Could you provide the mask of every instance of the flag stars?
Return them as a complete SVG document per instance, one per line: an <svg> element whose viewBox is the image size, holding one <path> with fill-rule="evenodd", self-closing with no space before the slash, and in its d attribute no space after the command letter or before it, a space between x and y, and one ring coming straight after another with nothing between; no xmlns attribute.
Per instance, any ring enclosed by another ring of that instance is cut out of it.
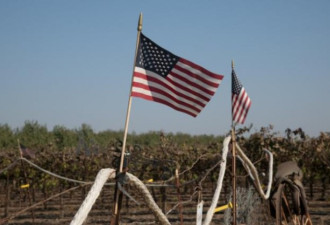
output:
<svg viewBox="0 0 330 225"><path fill-rule="evenodd" d="M155 44L150 40L144 36L142 36L140 44L139 52L137 62L139 62L140 66L146 69L146 70L150 70L164 77L166 77L179 59L178 57L160 47Z"/></svg>

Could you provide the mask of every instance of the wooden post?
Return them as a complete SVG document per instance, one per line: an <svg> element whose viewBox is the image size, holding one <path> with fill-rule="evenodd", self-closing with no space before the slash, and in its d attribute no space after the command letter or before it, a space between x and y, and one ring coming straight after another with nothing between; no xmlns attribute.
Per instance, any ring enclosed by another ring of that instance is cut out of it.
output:
<svg viewBox="0 0 330 225"><path fill-rule="evenodd" d="M8 215L8 210L10 203L10 192L9 177L9 172L7 172L6 187L6 193L5 208L4 217L7 217Z"/></svg>
<svg viewBox="0 0 330 225"><path fill-rule="evenodd" d="M180 221L180 225L183 225L183 209L181 201L180 189L180 185L179 176L178 169L176 169L175 172L175 178L176 182L177 194L178 198L179 210Z"/></svg>
<svg viewBox="0 0 330 225"><path fill-rule="evenodd" d="M284 203L289 213L289 217L293 219L293 217L291 213L290 209L286 196L284 192L284 190L283 188L281 199L282 197L282 199L281 203L284 199ZM281 212L283 220L281 222L283 223L281 224L288 225L288 222L287 221L285 212L283 208L283 204L281 207Z"/></svg>
<svg viewBox="0 0 330 225"><path fill-rule="evenodd" d="M202 225L203 213L203 206L204 202L205 201L201 200L202 201L198 200L197 208L196 219L196 225Z"/></svg>
<svg viewBox="0 0 330 225"><path fill-rule="evenodd" d="M232 119L232 128L231 132L232 144L232 175L233 201L233 212L232 210L233 218L233 225L236 225L237 208L236 199L236 147L235 126L233 118ZM232 59L232 69L234 69L234 62Z"/></svg>
<svg viewBox="0 0 330 225"><path fill-rule="evenodd" d="M166 205L167 195L167 187L161 187L159 188L161 196L161 201L162 207L161 207L163 212L165 213L166 211L166 207L167 203Z"/></svg>
<svg viewBox="0 0 330 225"><path fill-rule="evenodd" d="M63 219L64 217L64 212L63 201L63 197L64 196L60 195L60 218ZM64 186L65 185L61 184L60 191L62 192L64 188Z"/></svg>
<svg viewBox="0 0 330 225"><path fill-rule="evenodd" d="M24 177L24 181L26 185L28 182L26 171L23 161L21 159L21 166L23 171ZM30 193L30 188L28 188L26 192L27 192L28 202L29 200L29 206L33 205L32 204ZM20 154L20 158L23 158L21 147L19 140L18 138L17 142L18 140L18 146ZM35 224L35 218L34 211L35 210L31 209L32 219L32 224ZM21 190L21 187L20 188Z"/></svg>
<svg viewBox="0 0 330 225"><path fill-rule="evenodd" d="M236 151L235 144L236 146L235 132L234 125L232 128L232 185L233 191L232 189L233 195L233 212L232 210L233 216L233 225L236 225L236 217L237 213L236 200Z"/></svg>
<svg viewBox="0 0 330 225"><path fill-rule="evenodd" d="M128 131L128 127L130 115L132 99L131 93L132 91L132 87L134 75L135 62L136 60L138 48L140 41L140 34L142 30L142 17L143 19L142 13L140 13L137 30L137 37L135 54L134 61L132 76L131 87L130 86L129 99L128 104L126 117L124 134L123 141L121 156L120 160L119 173L122 173L125 153L127 135ZM111 221L111 225L118 225L119 219L119 196L120 198L119 190L117 190L115 194L115 203L113 213L113 217Z"/></svg>

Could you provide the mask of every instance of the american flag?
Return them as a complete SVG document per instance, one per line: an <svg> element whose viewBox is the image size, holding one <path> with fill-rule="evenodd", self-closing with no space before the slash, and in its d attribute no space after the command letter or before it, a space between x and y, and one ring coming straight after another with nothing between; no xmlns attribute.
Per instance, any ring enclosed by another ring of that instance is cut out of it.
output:
<svg viewBox="0 0 330 225"><path fill-rule="evenodd" d="M239 123L244 124L247 115L250 107L251 105L251 101L249 97L244 88L238 79L235 73L234 69L232 69L232 119L235 123Z"/></svg>
<svg viewBox="0 0 330 225"><path fill-rule="evenodd" d="M164 104L174 109L188 114L194 117L196 117L209 101L217 89L223 78L223 75L215 74L196 64L177 56L161 47L141 33L140 36L140 41L137 53L133 77L131 96L139 97L148 100Z"/></svg>

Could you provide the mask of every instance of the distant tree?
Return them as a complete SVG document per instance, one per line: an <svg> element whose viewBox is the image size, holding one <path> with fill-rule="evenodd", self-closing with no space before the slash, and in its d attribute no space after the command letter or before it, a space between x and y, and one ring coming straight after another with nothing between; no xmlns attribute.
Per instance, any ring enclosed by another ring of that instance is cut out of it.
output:
<svg viewBox="0 0 330 225"><path fill-rule="evenodd" d="M117 131L108 130L104 131L98 132L95 136L96 141L102 150L103 149L108 150L112 146L115 144L116 140L124 138L123 137L123 132L121 131Z"/></svg>
<svg viewBox="0 0 330 225"><path fill-rule="evenodd" d="M17 142L15 139L15 135L11 128L10 128L8 124L0 124L0 149L3 149L14 148L17 146Z"/></svg>
<svg viewBox="0 0 330 225"><path fill-rule="evenodd" d="M58 150L65 150L65 148L71 148L77 145L77 136L76 132L73 131L68 129L63 126L60 126L58 125L54 127L52 132L53 134L55 144Z"/></svg>
<svg viewBox="0 0 330 225"><path fill-rule="evenodd" d="M30 148L38 149L41 150L46 148L50 145L52 144L52 136L48 131L46 126L45 125L41 125L36 121L26 121L23 128L17 131L17 135L20 140L20 144L21 143Z"/></svg>
<svg viewBox="0 0 330 225"><path fill-rule="evenodd" d="M81 128L77 129L78 139L77 154L84 154L89 155L94 152L93 151L96 144L95 135L93 130L90 125L84 124L82 124Z"/></svg>

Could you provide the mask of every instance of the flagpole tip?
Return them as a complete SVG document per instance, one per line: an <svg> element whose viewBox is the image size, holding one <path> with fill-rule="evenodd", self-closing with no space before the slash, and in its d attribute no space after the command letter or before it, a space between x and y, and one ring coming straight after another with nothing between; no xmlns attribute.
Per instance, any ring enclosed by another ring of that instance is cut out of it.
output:
<svg viewBox="0 0 330 225"><path fill-rule="evenodd" d="M138 26L137 29L138 31L142 31L142 22L143 16L142 11L139 16Z"/></svg>
<svg viewBox="0 0 330 225"><path fill-rule="evenodd" d="M232 60L231 62L232 70L234 67L234 60Z"/></svg>

